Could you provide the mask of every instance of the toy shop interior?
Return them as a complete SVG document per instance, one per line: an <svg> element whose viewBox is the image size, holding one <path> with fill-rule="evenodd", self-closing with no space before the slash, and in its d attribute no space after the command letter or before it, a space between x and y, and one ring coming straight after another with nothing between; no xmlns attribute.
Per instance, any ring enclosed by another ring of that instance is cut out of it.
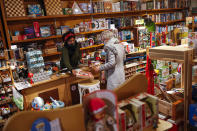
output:
<svg viewBox="0 0 197 131"><path fill-rule="evenodd" d="M114 131L197 131L197 0L0 0L0 130L9 131Z"/></svg>

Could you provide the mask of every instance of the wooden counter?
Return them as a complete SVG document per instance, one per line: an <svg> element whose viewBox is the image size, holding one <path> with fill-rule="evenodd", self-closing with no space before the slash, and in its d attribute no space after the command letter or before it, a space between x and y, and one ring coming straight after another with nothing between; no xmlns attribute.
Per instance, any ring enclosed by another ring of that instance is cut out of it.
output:
<svg viewBox="0 0 197 131"><path fill-rule="evenodd" d="M52 76L50 80L48 80L32 84L32 87L28 88L22 90L22 94L24 97L24 109L26 110L31 109L31 103L34 98L38 96L42 97L45 101L46 103L48 99L49 100L50 95L51 96L56 99L58 99L66 103L64 104L67 106L68 106L72 105L72 101L71 92L70 86L73 84L76 84L87 79L76 78L75 76L67 74L59 76ZM99 78L99 74L94 76L95 78Z"/></svg>

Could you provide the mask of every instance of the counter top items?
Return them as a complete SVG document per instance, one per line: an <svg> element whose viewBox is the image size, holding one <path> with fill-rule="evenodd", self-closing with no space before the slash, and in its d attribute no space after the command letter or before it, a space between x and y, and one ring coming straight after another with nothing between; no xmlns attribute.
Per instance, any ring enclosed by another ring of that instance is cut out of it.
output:
<svg viewBox="0 0 197 131"><path fill-rule="evenodd" d="M17 90L21 90L31 87L31 84L27 81L23 81L19 82L15 82L14 85Z"/></svg>
<svg viewBox="0 0 197 131"><path fill-rule="evenodd" d="M42 72L34 73L32 79L33 83L39 82L42 81L49 80L51 75L51 73L47 71L40 71Z"/></svg>
<svg viewBox="0 0 197 131"><path fill-rule="evenodd" d="M44 100L40 97L35 97L32 102L32 105L33 109L38 110L42 107L44 106Z"/></svg>
<svg viewBox="0 0 197 131"><path fill-rule="evenodd" d="M50 98L52 102L52 105L53 109L60 108L64 107L64 102L55 100L51 97Z"/></svg>
<svg viewBox="0 0 197 131"><path fill-rule="evenodd" d="M94 77L91 72L84 71L80 69L75 69L74 71L77 78L84 78L92 80L94 79Z"/></svg>
<svg viewBox="0 0 197 131"><path fill-rule="evenodd" d="M46 102L44 105L44 100L40 97L35 97L32 102L32 108L33 106L32 110L47 110L61 108L65 106L64 102L58 100L54 100L51 96L50 98L52 102L53 103Z"/></svg>

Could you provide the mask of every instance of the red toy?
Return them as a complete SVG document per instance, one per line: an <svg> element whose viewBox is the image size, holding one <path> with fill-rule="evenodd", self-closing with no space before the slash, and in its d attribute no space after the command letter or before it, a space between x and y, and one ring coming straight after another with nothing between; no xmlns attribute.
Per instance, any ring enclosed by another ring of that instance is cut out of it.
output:
<svg viewBox="0 0 197 131"><path fill-rule="evenodd" d="M105 110L107 106L104 101L100 98L92 98L89 103L88 108L89 106L90 115L91 113L92 118L89 119L87 129L89 131L113 131L113 125L115 122L114 118L107 114Z"/></svg>
<svg viewBox="0 0 197 131"><path fill-rule="evenodd" d="M30 84L33 84L33 79L32 81L33 75L33 73L28 73L28 77L30 78Z"/></svg>

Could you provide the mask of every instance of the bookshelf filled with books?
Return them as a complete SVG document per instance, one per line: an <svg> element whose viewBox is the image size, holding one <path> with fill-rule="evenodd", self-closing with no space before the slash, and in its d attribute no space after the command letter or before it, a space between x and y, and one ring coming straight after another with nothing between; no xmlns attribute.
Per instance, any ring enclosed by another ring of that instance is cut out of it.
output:
<svg viewBox="0 0 197 131"><path fill-rule="evenodd" d="M99 1L101 0L93 1L78 1L58 0L55 4L46 0L17 0L19 3L18 7L13 7L10 5L14 4L8 0L2 0L1 3L2 13L3 19L5 26L6 37L9 50L14 46L18 48L23 48L34 43L45 49L47 41L54 41L54 45L62 47L62 42L61 37L63 33L70 29L74 31L78 38L80 38L81 50L84 52L85 50L89 50L96 47L98 48L102 48L102 42L96 40L99 36L100 32L110 28L110 24L114 24L119 31L120 38L121 42L130 41L137 47L139 47L138 34L138 26L135 25L135 20L143 18L145 16L151 17L152 21L154 21L157 26L170 25L176 24L184 21L184 17L187 13L188 10L189 0L152 0L148 1L144 0L134 1L114 0L110 1ZM58 48L56 52L52 52L53 55L45 54L43 55L48 57L57 55L56 59L59 58ZM94 39L94 43L88 44L87 39L91 38ZM81 43L81 38L86 41ZM11 57L15 56L12 52ZM9 10L13 10L12 12Z"/></svg>

